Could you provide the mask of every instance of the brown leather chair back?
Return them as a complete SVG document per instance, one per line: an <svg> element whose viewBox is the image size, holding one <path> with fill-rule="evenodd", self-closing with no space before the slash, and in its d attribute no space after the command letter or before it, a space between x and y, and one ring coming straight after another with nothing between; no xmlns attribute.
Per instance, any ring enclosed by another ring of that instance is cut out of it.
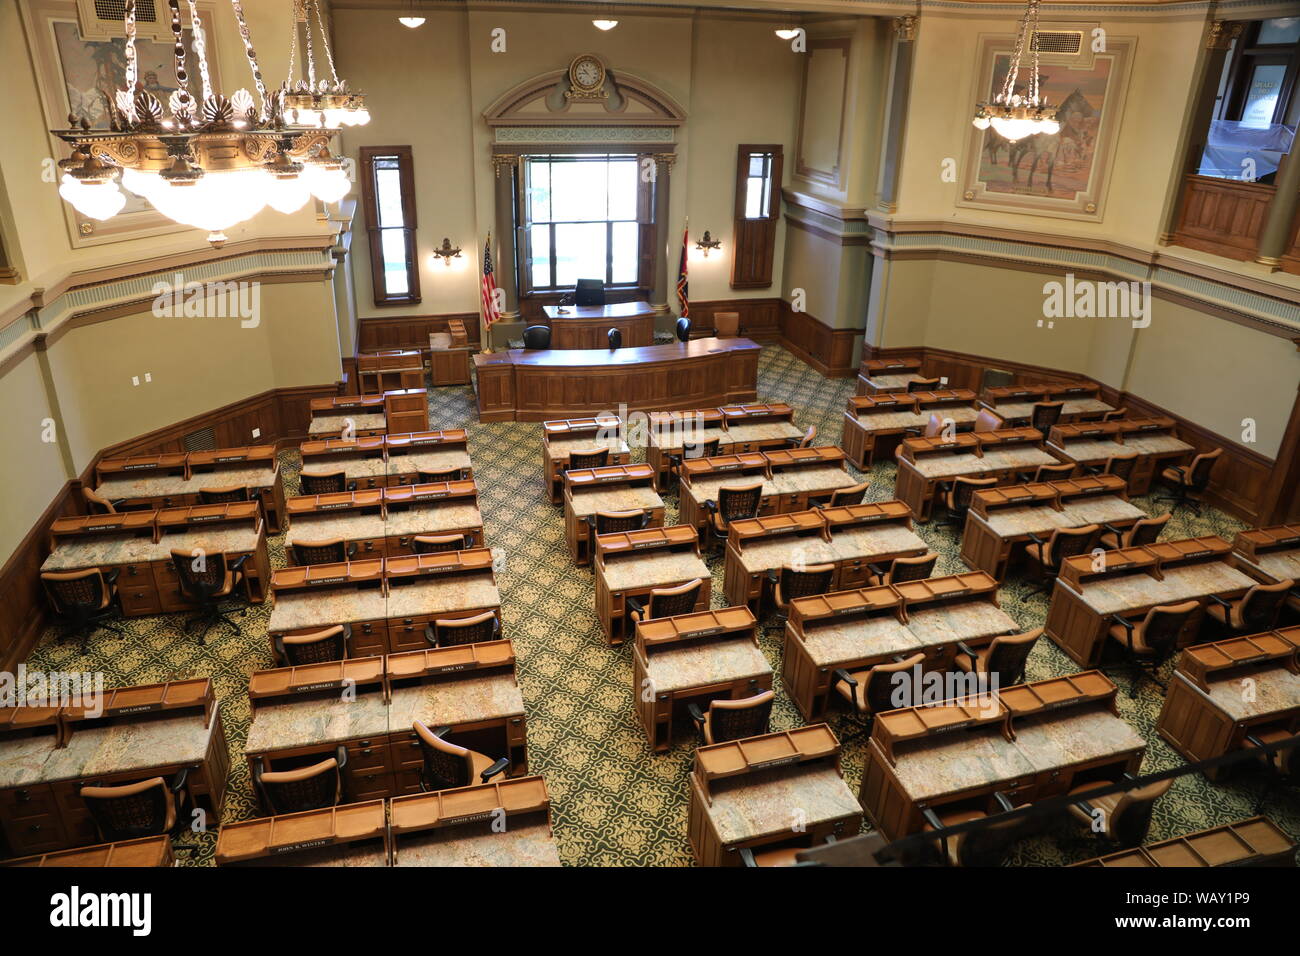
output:
<svg viewBox="0 0 1300 956"><path fill-rule="evenodd" d="M1198 455L1194 458L1186 473L1188 475L1187 482L1188 487L1194 490L1201 491L1208 486L1213 468L1222 454L1222 448L1217 448L1212 451Z"/></svg>
<svg viewBox="0 0 1300 956"><path fill-rule="evenodd" d="M461 480L463 476L463 469L456 468L442 471L432 471L417 470L417 478L419 483L441 483Z"/></svg>
<svg viewBox="0 0 1300 956"><path fill-rule="evenodd" d="M116 507L109 499L101 495L96 491L84 486L81 488L83 497L88 504L90 513L117 513Z"/></svg>
<svg viewBox="0 0 1300 956"><path fill-rule="evenodd" d="M438 647L457 646L496 640L500 633L498 620L494 612L490 611L466 618L434 620L434 631Z"/></svg>
<svg viewBox="0 0 1300 956"><path fill-rule="evenodd" d="M237 502L244 502L250 500L249 488L242 486L231 486L219 488L203 488L199 490L201 504L211 504Z"/></svg>
<svg viewBox="0 0 1300 956"><path fill-rule="evenodd" d="M763 485L760 481L753 484L737 487L721 487L718 493L718 514L726 526L733 521L757 516L760 508Z"/></svg>
<svg viewBox="0 0 1300 956"><path fill-rule="evenodd" d="M774 691L767 690L750 697L741 699L716 699L711 702L706 718L706 740L711 744L757 736L768 732L770 715L775 697Z"/></svg>
<svg viewBox="0 0 1300 956"><path fill-rule="evenodd" d="M952 494L952 510L958 514L964 514L969 510L974 493L982 488L991 487L997 484L997 478L973 479L959 476L954 479Z"/></svg>
<svg viewBox="0 0 1300 956"><path fill-rule="evenodd" d="M1176 649L1180 635L1188 621L1198 610L1201 605L1195 599L1177 604L1152 607L1143 620L1141 637L1142 641L1157 657L1164 659Z"/></svg>
<svg viewBox="0 0 1300 956"><path fill-rule="evenodd" d="M113 786L83 786L80 795L104 842L112 842L168 833L175 826L176 808L173 797L163 777L153 777L136 783Z"/></svg>
<svg viewBox="0 0 1300 956"><path fill-rule="evenodd" d="M1077 528L1059 528L1054 531L1046 549L1045 564L1053 568L1060 568L1068 558L1087 553L1094 548L1100 536L1099 525L1093 524Z"/></svg>
<svg viewBox="0 0 1300 956"><path fill-rule="evenodd" d="M886 572L884 584L889 584L922 579L930 577L932 573L939 555L933 551L919 556L894 558Z"/></svg>
<svg viewBox="0 0 1300 956"><path fill-rule="evenodd" d="M325 629L304 634L280 635L275 638L276 646L287 666L298 666L342 660L347 657L347 641L350 634L350 625L335 625Z"/></svg>
<svg viewBox="0 0 1300 956"><path fill-rule="evenodd" d="M740 333L740 316L738 312L732 311L714 312L713 319L716 337L738 337Z"/></svg>
<svg viewBox="0 0 1300 956"><path fill-rule="evenodd" d="M901 687L894 675L910 671L924 661L924 653L918 653L902 661L875 665L867 673L862 694L866 707L865 713L873 715L917 704L916 695L909 678Z"/></svg>
<svg viewBox="0 0 1300 956"><path fill-rule="evenodd" d="M434 734L426 725L417 720L412 724L423 758L421 785L426 792L450 789L467 786L474 782L472 753L467 749L451 743Z"/></svg>
<svg viewBox="0 0 1300 956"><path fill-rule="evenodd" d="M1122 544L1126 547L1141 546L1155 542L1172 516L1170 512L1154 518L1144 518L1137 520L1124 536Z"/></svg>
<svg viewBox="0 0 1300 956"><path fill-rule="evenodd" d="M1288 593L1295 583L1292 579L1284 579L1271 584L1257 584L1248 591L1232 609L1229 620L1234 628L1249 632L1265 631L1274 628L1281 609L1288 597Z"/></svg>
<svg viewBox="0 0 1300 956"><path fill-rule="evenodd" d="M936 413L932 412L923 433L923 437L936 437L940 435L943 430L944 425L944 421L942 417Z"/></svg>
<svg viewBox="0 0 1300 956"><path fill-rule="evenodd" d="M1164 780L1123 793L1106 823L1106 833L1114 840L1126 847L1134 847L1144 842L1149 828L1155 801L1169 791L1173 784L1174 780Z"/></svg>
<svg viewBox="0 0 1300 956"><path fill-rule="evenodd" d="M342 492L347 490L347 481L346 474L341 470L330 472L323 472L302 470L299 475L300 495L315 495Z"/></svg>
<svg viewBox="0 0 1300 956"><path fill-rule="evenodd" d="M1076 467L1075 463L1063 463L1052 465L1041 465L1036 469L1033 480L1035 482L1047 482L1067 479L1072 475Z"/></svg>
<svg viewBox="0 0 1300 956"><path fill-rule="evenodd" d="M608 462L609 452L609 447L575 449L570 452L566 470L581 470L605 466Z"/></svg>
<svg viewBox="0 0 1300 956"><path fill-rule="evenodd" d="M703 581L698 578L673 587L655 589L651 591L647 615L649 619L668 617L689 613L694 610Z"/></svg>
<svg viewBox="0 0 1300 956"><path fill-rule="evenodd" d="M683 458L688 459L710 458L717 455L720 447L721 437L705 440L683 445Z"/></svg>
<svg viewBox="0 0 1300 956"><path fill-rule="evenodd" d="M790 566L783 566L780 570L777 591L777 602L782 608L794 599L824 594L829 591L835 568L833 564L812 565L798 571Z"/></svg>
<svg viewBox="0 0 1300 956"><path fill-rule="evenodd" d="M105 606L107 594L107 584L100 569L92 568L84 570L64 572L41 572L41 581L56 614L67 616L93 612Z"/></svg>
<svg viewBox="0 0 1300 956"><path fill-rule="evenodd" d="M1064 404L1064 401L1046 401L1034 403L1031 418L1031 426L1045 435L1060 419Z"/></svg>
<svg viewBox="0 0 1300 956"><path fill-rule="evenodd" d="M306 565L336 563L348 560L347 547L343 540L317 542L309 541L296 541L290 545L296 563L300 565Z"/></svg>
<svg viewBox="0 0 1300 956"><path fill-rule="evenodd" d="M1005 425L1005 421L995 413L987 409L981 409L976 418L974 428L974 432L986 432L998 430Z"/></svg>
<svg viewBox="0 0 1300 956"><path fill-rule="evenodd" d="M286 771L257 772L255 782L272 815L286 814L318 809L338 805L341 795L341 774L337 757L331 757L314 764Z"/></svg>
<svg viewBox="0 0 1300 956"><path fill-rule="evenodd" d="M818 434L818 428L815 424L809 426L803 437L798 443L797 447L802 448L812 447Z"/></svg>
<svg viewBox="0 0 1300 956"><path fill-rule="evenodd" d="M870 485L869 480L853 486L834 490L829 501L829 507L836 507L860 504Z"/></svg>
<svg viewBox="0 0 1300 956"><path fill-rule="evenodd" d="M998 686L1003 687L1019 683L1023 680L1027 660L1043 631L1042 627L1027 632L1015 635L1002 636L995 638L991 644L987 659L986 670L989 675L997 674Z"/></svg>
<svg viewBox="0 0 1300 956"><path fill-rule="evenodd" d="M1127 482L1130 478L1139 457L1135 454L1129 454L1109 457L1103 468L1103 473L1118 477Z"/></svg>
<svg viewBox="0 0 1300 956"><path fill-rule="evenodd" d="M917 378L908 382L907 389L909 393L924 391L930 391L938 388L940 384L939 378Z"/></svg>
<svg viewBox="0 0 1300 956"><path fill-rule="evenodd" d="M631 531L643 529L648 523L648 513L641 510L629 510L616 512L597 512L594 517L596 535Z"/></svg>
<svg viewBox="0 0 1300 956"><path fill-rule="evenodd" d="M418 535L412 538L412 549L415 554L421 554L442 553L467 549L472 546L472 541L463 535L450 535L440 536Z"/></svg>

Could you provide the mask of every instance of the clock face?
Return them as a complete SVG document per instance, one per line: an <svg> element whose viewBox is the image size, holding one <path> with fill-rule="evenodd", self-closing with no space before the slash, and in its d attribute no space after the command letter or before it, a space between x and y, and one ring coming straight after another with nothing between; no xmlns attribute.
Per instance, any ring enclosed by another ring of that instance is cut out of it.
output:
<svg viewBox="0 0 1300 956"><path fill-rule="evenodd" d="M574 85L584 90L592 90L599 86L603 78L603 67L594 57L584 56L575 60L570 70L570 76Z"/></svg>

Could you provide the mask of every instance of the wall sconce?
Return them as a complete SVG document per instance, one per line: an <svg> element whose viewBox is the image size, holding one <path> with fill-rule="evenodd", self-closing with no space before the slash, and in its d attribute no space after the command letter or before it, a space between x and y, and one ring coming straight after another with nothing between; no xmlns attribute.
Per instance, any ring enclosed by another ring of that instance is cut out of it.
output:
<svg viewBox="0 0 1300 956"><path fill-rule="evenodd" d="M441 247L437 247L433 251L434 262L438 258L442 259L446 267L451 268L451 261L453 258L460 259L462 251L460 247L452 247L449 238L444 237Z"/></svg>
<svg viewBox="0 0 1300 956"><path fill-rule="evenodd" d="M721 246L721 240L716 240L711 238L710 232L706 230L701 239L696 242L696 250L702 250L706 259L710 250L718 250Z"/></svg>

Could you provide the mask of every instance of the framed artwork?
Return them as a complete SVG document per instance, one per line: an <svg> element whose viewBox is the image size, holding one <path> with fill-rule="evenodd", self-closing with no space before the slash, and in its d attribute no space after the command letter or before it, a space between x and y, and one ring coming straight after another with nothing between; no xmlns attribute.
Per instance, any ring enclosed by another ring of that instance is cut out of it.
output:
<svg viewBox="0 0 1300 956"><path fill-rule="evenodd" d="M34 0L21 4L46 124L49 129L67 128L69 113L85 117L92 127L108 127L108 103L124 80L125 38L121 33L111 38L83 37L74 0ZM128 200L120 213L104 223L81 215L68 203L61 201L73 248L189 230L155 211L147 201L123 189ZM171 44L139 35L136 45L138 74L141 82L164 103L178 86ZM199 6L213 87L220 88L212 7L206 4ZM192 46L192 36L187 27L184 34L188 55L190 92L198 99L201 83ZM69 145L50 134L50 156L57 161L71 155Z"/></svg>
<svg viewBox="0 0 1300 956"><path fill-rule="evenodd" d="M1100 222L1123 108L1135 38L1105 36L1102 50L1093 50L1091 26L1060 33L1079 37L1079 53L1041 53L1039 83L1049 103L1059 106L1060 131L1054 135L1036 134L1011 143L991 127L982 131L970 125L962 193L957 205ZM987 102L999 91L1009 65L1013 36L983 36L978 52L977 99ZM1025 85L1027 64L1022 60L1020 89Z"/></svg>

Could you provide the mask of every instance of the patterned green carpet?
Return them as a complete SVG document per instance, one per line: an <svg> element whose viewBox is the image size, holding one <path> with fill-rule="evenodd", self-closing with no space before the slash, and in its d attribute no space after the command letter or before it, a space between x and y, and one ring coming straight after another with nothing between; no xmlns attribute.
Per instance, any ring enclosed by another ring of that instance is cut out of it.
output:
<svg viewBox="0 0 1300 956"><path fill-rule="evenodd" d="M467 427L488 545L507 553L499 578L506 636L515 642L527 715L530 771L544 775L552 796L554 831L566 865L682 866L693 862L686 838L686 781L695 741L682 737L668 754L651 754L633 710L631 650L605 646L594 612L593 573L568 562L561 510L546 501L541 470L541 429L537 423L478 424L470 387L431 389L432 427ZM205 647L180 634L178 616L129 619L126 639L101 631L84 654L47 634L28 662L29 668L103 671L109 688L197 676L212 677L223 708L232 768L224 819L228 822L258 815L242 753L249 720L246 692L249 672L272 665L265 631L269 607L253 607L242 620L243 636L212 633ZM821 443L837 443L844 400L853 390L853 380L828 380L778 346L764 347L759 373L759 399L789 401L801 426L818 425ZM1156 806L1150 838L1161 839L1251 816L1257 789L1254 779L1218 786L1196 776L1182 778ZM1174 768L1181 760L1153 731L1163 697L1148 683L1136 701L1120 694L1120 712L1149 742L1144 771ZM1072 862L1095 854L1067 827L1061 833L1022 841L1007 863L1044 865ZM1032 583L1014 576L1002 592L1003 606L1026 630L1042 625L1046 614L1046 596L1024 597ZM1230 538L1242 524L1207 508L1199 518L1184 509L1171 521L1166 538L1218 533ZM802 723L780 684L780 639L774 634L761 645L776 671L773 729L789 729ZM936 574L963 572L957 536L930 523L917 531L941 557ZM1027 680L1073 673L1078 667L1044 638L1030 657ZM1293 792L1277 791L1264 810L1294 838L1300 836L1300 808ZM869 500L893 497L893 462L874 466ZM843 770L855 793L864 767L861 740L845 748ZM215 833L186 836L194 849L185 862L211 866ZM296 494L298 456L291 450L281 454L287 494ZM715 607L722 602L722 560L713 557ZM273 567L283 566L282 539L271 539ZM676 520L675 492L666 497L669 525ZM1152 501L1139 499L1137 505L1158 514Z"/></svg>

